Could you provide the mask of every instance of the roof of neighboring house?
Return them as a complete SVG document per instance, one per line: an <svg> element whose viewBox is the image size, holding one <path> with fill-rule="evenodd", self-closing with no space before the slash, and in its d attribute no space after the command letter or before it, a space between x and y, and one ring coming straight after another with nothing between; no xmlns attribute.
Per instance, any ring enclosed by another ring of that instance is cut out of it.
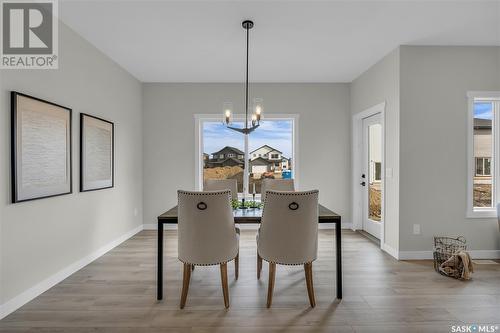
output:
<svg viewBox="0 0 500 333"><path fill-rule="evenodd" d="M228 160L232 160L236 163L239 164L243 164L245 163L241 160L232 157L221 160L212 160L208 162L211 164L223 164L227 162Z"/></svg>
<svg viewBox="0 0 500 333"><path fill-rule="evenodd" d="M251 154L260 149L266 147L270 149L271 151L275 151L280 153L281 155L282 153L282 152L268 145L264 145L250 152L250 154Z"/></svg>
<svg viewBox="0 0 500 333"><path fill-rule="evenodd" d="M212 153L212 155L216 155L225 150L231 150L237 153L237 154L244 155L244 152L234 147L229 146L225 146L225 147L216 152Z"/></svg>
<svg viewBox="0 0 500 333"><path fill-rule="evenodd" d="M492 120L479 118L474 118L474 128L477 129L491 129L492 127Z"/></svg>
<svg viewBox="0 0 500 333"><path fill-rule="evenodd" d="M251 166L252 165L256 163L256 162L260 162L266 164L270 164L275 162L273 161L271 161L267 159L265 159L261 157L258 157L250 161Z"/></svg>

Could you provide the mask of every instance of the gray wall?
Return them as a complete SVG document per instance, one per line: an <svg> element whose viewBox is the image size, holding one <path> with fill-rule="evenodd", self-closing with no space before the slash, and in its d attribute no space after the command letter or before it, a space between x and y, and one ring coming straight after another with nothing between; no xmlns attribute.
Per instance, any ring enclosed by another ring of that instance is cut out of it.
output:
<svg viewBox="0 0 500 333"><path fill-rule="evenodd" d="M500 250L500 233L495 219L465 219L467 184L467 103L466 92L470 90L485 91L500 91L500 47L424 47L402 46L401 51L401 157L400 200L400 250L405 251L432 250L432 235L452 234L465 236L472 250ZM422 235L412 235L413 224L421 224Z"/></svg>
<svg viewBox="0 0 500 333"><path fill-rule="evenodd" d="M64 25L60 24L59 36L60 54L60 68L56 70L4 70L0 72L1 95L0 130L0 153L2 157L0 179L0 214L2 279L0 293L0 305L71 264L87 256L98 249L142 224L142 96L141 83ZM10 98L9 91L15 90L73 108L73 194L15 204L10 204ZM79 112L96 115L115 122L116 155L115 188L79 194ZM134 216L134 208L138 208L138 215Z"/></svg>
<svg viewBox="0 0 500 333"><path fill-rule="evenodd" d="M143 85L144 120L144 224L154 224L158 215L177 202L176 189L195 189L195 157L193 153L195 124L193 115L199 113L220 114L223 102L229 100L234 102L236 106L244 100L244 88L242 84L156 84L152 83ZM251 95L264 98L265 113L300 113L299 126L299 172L301 189L320 188L320 201L343 216L344 221L350 222L350 135L349 84L251 84Z"/></svg>
<svg viewBox="0 0 500 333"><path fill-rule="evenodd" d="M386 102L385 117L385 169L390 168L394 171L392 178L386 177L385 190L385 243L394 250L397 251L399 247L399 111L399 49L396 49L378 62L351 83L351 113L354 115L380 103Z"/></svg>

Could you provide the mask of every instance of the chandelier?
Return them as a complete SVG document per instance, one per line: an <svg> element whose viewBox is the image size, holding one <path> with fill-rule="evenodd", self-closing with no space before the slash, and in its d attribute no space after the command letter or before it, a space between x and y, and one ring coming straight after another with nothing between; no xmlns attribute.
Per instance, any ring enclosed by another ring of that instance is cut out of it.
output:
<svg viewBox="0 0 500 333"><path fill-rule="evenodd" d="M263 111L262 100L261 98L253 98L253 109L254 113L252 115L251 120L249 123L248 114L248 89L249 55L249 30L253 28L254 24L252 20L246 20L242 22L242 26L246 31L246 71L245 94L245 122L243 128L239 128L230 126L231 122L233 107L231 102L225 102L223 107L225 122L226 127L232 130L242 133L246 135L252 132L259 127L262 114Z"/></svg>

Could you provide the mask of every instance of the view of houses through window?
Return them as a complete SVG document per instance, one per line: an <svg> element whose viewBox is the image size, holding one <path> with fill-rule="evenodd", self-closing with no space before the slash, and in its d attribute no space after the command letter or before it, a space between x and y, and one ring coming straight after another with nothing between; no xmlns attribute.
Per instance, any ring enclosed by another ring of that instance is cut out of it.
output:
<svg viewBox="0 0 500 333"><path fill-rule="evenodd" d="M481 101L474 101L474 114L473 125L474 127L473 144L475 164L475 169L473 183L473 207L492 207L493 203L492 177L491 166L493 155L493 120L494 116L493 107L493 102Z"/></svg>
<svg viewBox="0 0 500 333"><path fill-rule="evenodd" d="M266 119L256 130L249 135L249 192L259 194L261 190L261 183L264 178L272 178L277 179L294 177L292 156L293 152L293 120L270 120ZM244 135L229 129L222 122L204 122L202 134L203 138L203 180L212 179L236 179L238 183L238 192L243 193L243 184L245 157L244 148ZM242 123L235 122L234 126L243 127Z"/></svg>

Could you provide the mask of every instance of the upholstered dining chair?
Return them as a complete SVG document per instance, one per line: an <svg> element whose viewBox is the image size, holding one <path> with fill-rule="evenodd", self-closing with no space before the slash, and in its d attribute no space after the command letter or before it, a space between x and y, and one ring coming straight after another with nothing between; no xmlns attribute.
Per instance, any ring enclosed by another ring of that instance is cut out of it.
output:
<svg viewBox="0 0 500 333"><path fill-rule="evenodd" d="M273 179L265 178L267 179L263 179L261 187L261 201L264 202L265 198L266 191L270 190L281 191L295 191L294 180L292 179Z"/></svg>
<svg viewBox="0 0 500 333"><path fill-rule="evenodd" d="M178 258L184 264L183 275L183 282L180 305L180 309L184 308L186 302L191 274L194 265L220 265L221 278L225 307L229 308L229 296L227 276L227 262L235 259L235 278L238 279L239 236L235 229L233 214L230 202L230 190L203 192L194 192L178 190Z"/></svg>
<svg viewBox="0 0 500 333"><path fill-rule="evenodd" d="M313 286L312 263L317 258L318 240L318 190L298 192L267 191L260 228L257 238L257 277L260 278L263 259L269 263L269 273L267 303L267 307L271 307L275 278L276 264L287 265L304 265L306 284L311 307L315 307L315 299Z"/></svg>
<svg viewBox="0 0 500 333"><path fill-rule="evenodd" d="M238 195L237 180L235 179L208 179L204 181L203 191L211 191L230 190L231 192L231 199L234 200L238 200Z"/></svg>

